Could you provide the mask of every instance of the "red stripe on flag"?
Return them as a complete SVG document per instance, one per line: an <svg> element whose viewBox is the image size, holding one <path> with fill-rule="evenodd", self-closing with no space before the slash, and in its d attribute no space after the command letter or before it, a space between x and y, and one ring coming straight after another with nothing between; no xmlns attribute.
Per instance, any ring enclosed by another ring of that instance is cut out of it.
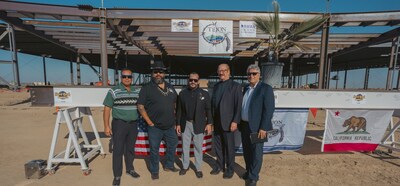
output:
<svg viewBox="0 0 400 186"><path fill-rule="evenodd" d="M336 143L334 144L325 144L324 147L324 152L341 151L373 151L377 148L378 144L359 143Z"/></svg>
<svg viewBox="0 0 400 186"><path fill-rule="evenodd" d="M148 140L148 136L139 136L135 139L138 140L140 141L141 140Z"/></svg>
<svg viewBox="0 0 400 186"><path fill-rule="evenodd" d="M149 144L135 144L135 148L149 148Z"/></svg>

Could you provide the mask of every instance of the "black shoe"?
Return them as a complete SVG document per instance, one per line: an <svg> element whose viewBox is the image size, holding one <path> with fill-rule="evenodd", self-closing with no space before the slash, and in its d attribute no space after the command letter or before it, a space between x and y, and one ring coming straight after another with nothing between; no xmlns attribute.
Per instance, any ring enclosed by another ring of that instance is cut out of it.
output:
<svg viewBox="0 0 400 186"><path fill-rule="evenodd" d="M246 172L240 177L244 180L247 180L248 178L248 172Z"/></svg>
<svg viewBox="0 0 400 186"><path fill-rule="evenodd" d="M165 166L164 171L169 172L177 172L180 170L178 169L173 166L174 167L166 167Z"/></svg>
<svg viewBox="0 0 400 186"><path fill-rule="evenodd" d="M119 186L120 184L120 177L116 177L113 179L112 186Z"/></svg>
<svg viewBox="0 0 400 186"><path fill-rule="evenodd" d="M185 175L188 170L189 169L182 169L179 171L179 175Z"/></svg>
<svg viewBox="0 0 400 186"><path fill-rule="evenodd" d="M246 179L246 183L245 186L256 186L257 182L256 180L248 179L247 181Z"/></svg>
<svg viewBox="0 0 400 186"><path fill-rule="evenodd" d="M229 171L225 171L223 175L224 180L225 179L229 179L233 177L234 173Z"/></svg>
<svg viewBox="0 0 400 186"><path fill-rule="evenodd" d="M133 170L130 170L126 172L127 174L134 178L138 178L141 176Z"/></svg>
<svg viewBox="0 0 400 186"><path fill-rule="evenodd" d="M197 178L202 178L203 176L203 175L202 171L196 171L195 174Z"/></svg>
<svg viewBox="0 0 400 186"><path fill-rule="evenodd" d="M209 173L212 175L218 175L222 170L219 168L215 168Z"/></svg>
<svg viewBox="0 0 400 186"><path fill-rule="evenodd" d="M151 173L151 176L152 180L156 180L159 179L159 174L157 173Z"/></svg>

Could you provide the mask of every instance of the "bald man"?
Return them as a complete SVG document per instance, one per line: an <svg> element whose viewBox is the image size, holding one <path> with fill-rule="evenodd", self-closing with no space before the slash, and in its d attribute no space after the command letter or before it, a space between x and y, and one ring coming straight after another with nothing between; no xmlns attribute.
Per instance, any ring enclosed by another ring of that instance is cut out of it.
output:
<svg viewBox="0 0 400 186"><path fill-rule="evenodd" d="M235 149L234 132L236 131L241 119L242 90L242 88L240 84L230 79L230 67L226 64L220 64L217 71L220 81L213 87L212 106L214 126L214 134L213 145L216 155L217 161L216 165L209 174L216 175L223 171L223 179L231 179L234 173L233 169L235 161Z"/></svg>

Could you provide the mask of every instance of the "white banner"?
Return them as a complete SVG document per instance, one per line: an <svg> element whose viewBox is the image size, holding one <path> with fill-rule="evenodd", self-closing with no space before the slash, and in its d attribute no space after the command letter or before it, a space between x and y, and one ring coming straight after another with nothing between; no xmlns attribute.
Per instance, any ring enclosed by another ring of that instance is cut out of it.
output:
<svg viewBox="0 0 400 186"><path fill-rule="evenodd" d="M321 151L372 151L376 149L382 138L393 114L393 110L329 110L327 109L324 135L322 147Z"/></svg>
<svg viewBox="0 0 400 186"><path fill-rule="evenodd" d="M240 21L239 24L239 37L246 38L254 38L256 37L256 33L257 29L254 21Z"/></svg>
<svg viewBox="0 0 400 186"><path fill-rule="evenodd" d="M233 50L233 21L208 20L199 20L199 54L232 54Z"/></svg>
<svg viewBox="0 0 400 186"><path fill-rule="evenodd" d="M295 151L301 149L303 145L306 131L306 127L308 115L308 109L276 109L274 113L272 121L273 125L273 129L279 129L279 134L275 136L269 136L268 142L264 143L263 151L264 153L268 152L286 150L291 150ZM243 153L243 149L241 145L236 150L237 153ZM235 140L239 140L237 137Z"/></svg>
<svg viewBox="0 0 400 186"><path fill-rule="evenodd" d="M172 19L171 22L171 32L192 32L193 24L193 20Z"/></svg>

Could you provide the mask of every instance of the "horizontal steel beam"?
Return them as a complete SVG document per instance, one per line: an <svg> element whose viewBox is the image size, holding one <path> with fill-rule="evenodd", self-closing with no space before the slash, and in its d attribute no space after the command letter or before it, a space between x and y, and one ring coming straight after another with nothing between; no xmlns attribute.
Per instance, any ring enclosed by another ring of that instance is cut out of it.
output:
<svg viewBox="0 0 400 186"><path fill-rule="evenodd" d="M98 17L99 16L98 9L94 9L90 11L77 9L79 8L78 7L68 6L55 5L37 4L22 2L21 2L0 1L0 10L7 11L14 11L18 12L35 13L49 14L60 15L82 16Z"/></svg>

